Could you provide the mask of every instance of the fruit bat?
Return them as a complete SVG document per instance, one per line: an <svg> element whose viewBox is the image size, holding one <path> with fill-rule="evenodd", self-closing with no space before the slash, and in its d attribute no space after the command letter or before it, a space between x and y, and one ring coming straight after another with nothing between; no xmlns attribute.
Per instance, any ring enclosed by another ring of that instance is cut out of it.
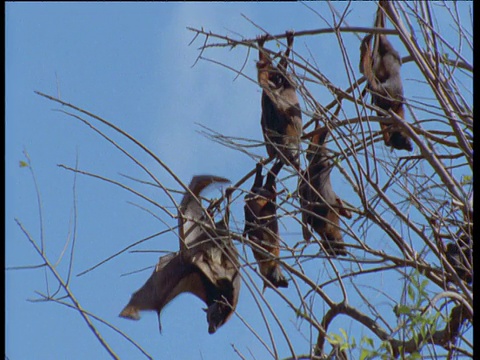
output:
<svg viewBox="0 0 480 360"><path fill-rule="evenodd" d="M438 224L435 216L429 219L431 225L434 230L434 236L438 247L443 251L448 262L457 274L459 278L468 283L473 281L472 232L473 211L469 211L464 217L465 223L460 226L453 239L453 242L450 242L445 246L442 240L445 236L438 232ZM446 280L453 281L450 277Z"/></svg>
<svg viewBox="0 0 480 360"><path fill-rule="evenodd" d="M445 256L447 260L457 273L458 276L467 283L471 283L473 280L473 256L472 244L473 246L472 231L473 211L466 213L464 220L465 220L465 226L463 226L459 229L457 241L446 244Z"/></svg>
<svg viewBox="0 0 480 360"><path fill-rule="evenodd" d="M178 214L180 229L180 251L160 258L153 273L143 286L131 296L130 301L120 314L121 317L138 320L140 310L155 310L159 317L163 308L178 295L185 292L192 293L206 303L207 311L208 332L212 334L230 318L237 305L240 287L240 281L238 255L231 239L228 235L229 207L231 189L226 190L227 205L224 217L215 224L212 219L211 213L204 210L199 197L200 192L207 186L215 182L226 183L227 179L209 175L194 176L189 186L190 191L186 193L180 205Z"/></svg>
<svg viewBox="0 0 480 360"><path fill-rule="evenodd" d="M448 243L446 247L446 252L445 252L447 261L449 262L457 273L460 278L468 283L471 283L473 279L471 271L472 267L472 249L462 240L460 240L460 245L456 243Z"/></svg>
<svg viewBox="0 0 480 360"><path fill-rule="evenodd" d="M465 225L460 228L458 233L458 238L455 242L447 244L445 253L447 261L450 263L461 279L468 283L472 283L473 279L473 240L472 236L473 228L473 203L472 206L472 210L466 213L464 216Z"/></svg>
<svg viewBox="0 0 480 360"><path fill-rule="evenodd" d="M327 136L329 132L327 128L323 128L318 130L311 140L307 153L307 157L309 164L306 170L302 172L299 185L299 195L302 214L302 227L304 239L309 242L311 236L310 227L320 235L327 253L334 256L341 255L347 255L339 225L339 214L350 219L352 215L349 210L345 208L341 199L337 196L333 190L330 179L330 175L333 165L327 156L325 142Z"/></svg>
<svg viewBox="0 0 480 360"><path fill-rule="evenodd" d="M259 54L259 60L256 65L258 73L258 81L263 90L262 92L261 105L262 109L261 122L262 130L265 141L267 152L270 157L278 156L281 161L298 169L299 165L300 138L302 130L302 118L299 103L294 84L286 73L287 65L287 61L293 42L293 32L287 32L287 42L288 46L277 67L273 65L269 56L264 52L263 47L265 40L265 36L258 38Z"/></svg>
<svg viewBox="0 0 480 360"><path fill-rule="evenodd" d="M361 53L359 66L360 72L366 76L367 80L367 88L371 91L372 103L384 110L388 111L390 109L402 118L405 117L402 79L400 75L400 70L402 62L399 54L393 47L385 35L381 34L375 35L375 44L372 52L370 45L372 35L368 34L362 41L360 49ZM401 150L413 151L413 148L410 140L404 132L397 130L390 130L391 126L380 122L380 126L383 133L385 145ZM375 22L375 26L379 28L385 28L385 12L388 6L387 1L380 1ZM383 115L377 111L377 115Z"/></svg>
<svg viewBox="0 0 480 360"><path fill-rule="evenodd" d="M276 259L279 255L279 239L278 223L276 213L276 196L275 179L283 165L279 160L272 168L268 174L264 185L263 186L262 164L258 163L256 167L256 174L252 188L250 193L245 196L246 203L244 207L245 219L245 227L242 236L247 237L266 252L270 253ZM277 261L254 247L252 247L253 254L260 267L260 273L271 282L274 287L288 287L288 283L282 272L280 267ZM264 280L264 289L270 285Z"/></svg>

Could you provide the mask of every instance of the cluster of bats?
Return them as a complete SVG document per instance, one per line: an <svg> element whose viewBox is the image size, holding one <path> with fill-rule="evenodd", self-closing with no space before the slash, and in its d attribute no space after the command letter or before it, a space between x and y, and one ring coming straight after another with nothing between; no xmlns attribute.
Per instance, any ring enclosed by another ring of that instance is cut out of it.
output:
<svg viewBox="0 0 480 360"><path fill-rule="evenodd" d="M339 216L353 217L333 189L329 178L333 163L328 156L325 142L329 134L328 129L318 127L312 134L307 152L308 166L304 171L300 169L300 145L302 130L302 116L294 83L286 71L288 59L293 44L294 32L286 32L287 48L276 67L263 47L266 37L258 37L259 59L257 63L258 81L263 90L261 100L261 125L268 155L277 160L264 178L262 174L263 165L258 162L253 186L245 198L245 223L243 237L250 240L251 248L264 280L264 287L288 287L288 282L281 269L279 262L280 241L276 211L276 177L284 165L293 167L299 174L298 196L301 207L303 237L309 242L313 230L320 235L324 249L330 256L343 256L347 255L339 225ZM143 286L134 294L119 316L139 320L139 311L148 310L156 311L159 317L163 308L178 295L188 291L205 302L209 334L213 333L229 319L236 307L241 284L237 251L229 234L229 204L233 188L227 188L225 194L227 204L223 218L216 223L213 219L213 209L202 207L200 192L212 183L228 183L227 179L211 175L201 175L193 178L178 210L180 248L178 252L161 257L153 273ZM376 34L373 50L370 46L372 35L366 35L361 44L360 70L366 77L373 104L386 111L391 110L399 116L404 117L402 80L400 76L401 58L384 34ZM381 123L385 145L409 151L413 150L411 141L402 131ZM375 23L377 27L385 27L385 1L380 1Z"/></svg>

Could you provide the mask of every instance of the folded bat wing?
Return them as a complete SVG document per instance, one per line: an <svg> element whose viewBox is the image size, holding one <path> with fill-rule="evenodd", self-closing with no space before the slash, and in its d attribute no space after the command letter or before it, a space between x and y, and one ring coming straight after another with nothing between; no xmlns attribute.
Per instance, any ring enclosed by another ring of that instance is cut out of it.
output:
<svg viewBox="0 0 480 360"><path fill-rule="evenodd" d="M180 250L183 250L197 242L199 238L201 238L204 232L200 223L208 218L207 215L200 202L199 193L214 182L225 183L231 182L228 179L211 175L200 175L192 178L189 188L192 191L186 193L179 207L178 220L180 236Z"/></svg>

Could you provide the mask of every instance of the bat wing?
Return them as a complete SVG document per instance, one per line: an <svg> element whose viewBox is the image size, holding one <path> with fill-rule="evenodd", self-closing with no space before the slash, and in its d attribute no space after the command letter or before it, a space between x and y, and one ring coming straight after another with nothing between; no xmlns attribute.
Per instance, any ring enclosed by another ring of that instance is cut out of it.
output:
<svg viewBox="0 0 480 360"><path fill-rule="evenodd" d="M161 257L154 272L142 287L133 294L129 302L119 315L122 317L137 320L140 318L139 311L148 310L154 310L159 314L166 305L177 296L184 292L189 292L195 295L207 303L207 292L203 276L195 266L185 262L179 254L172 254Z"/></svg>
<svg viewBox="0 0 480 360"><path fill-rule="evenodd" d="M203 232L201 225L198 223L207 218L205 211L202 206L198 197L202 190L203 190L211 184L216 182L223 183L231 182L228 179L216 176L208 175L200 175L192 178L192 180L189 186L191 193L187 192L183 198L179 208L178 219L180 238L180 250L182 250L189 246L194 244L196 240L200 238Z"/></svg>

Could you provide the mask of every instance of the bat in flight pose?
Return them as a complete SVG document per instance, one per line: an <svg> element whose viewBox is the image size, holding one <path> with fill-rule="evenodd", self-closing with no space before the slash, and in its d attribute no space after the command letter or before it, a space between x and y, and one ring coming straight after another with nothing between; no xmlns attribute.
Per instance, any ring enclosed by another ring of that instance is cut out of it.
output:
<svg viewBox="0 0 480 360"><path fill-rule="evenodd" d="M365 75L367 79L367 88L371 91L372 103L377 106L386 111L391 110L403 119L405 117L402 79L400 75L401 61L400 55L393 47L384 34L379 34L375 35L375 42L373 52L370 44L373 35L369 34L362 41L360 49L361 51L359 68L361 73ZM391 125L380 123L385 145L401 150L413 151L412 142L403 131L391 129ZM385 28L385 8L389 6L388 1L380 1L376 17L375 26L379 28ZM377 115L381 116L382 114L378 112Z"/></svg>
<svg viewBox="0 0 480 360"><path fill-rule="evenodd" d="M245 217L245 227L242 236L247 237L266 252L270 253L273 257L278 258L279 254L279 239L278 223L276 213L276 190L275 179L283 165L282 161L277 161L268 174L264 185L263 186L262 164L258 163L256 167L256 176L250 193L245 196L246 203L244 207ZM252 246L252 250L255 258L259 265L261 274L270 281L274 287L288 287L288 283L282 272L278 262L274 259ZM264 289L269 285L265 280L264 282Z"/></svg>
<svg viewBox="0 0 480 360"><path fill-rule="evenodd" d="M265 36L258 38L259 52L259 60L256 65L258 72L258 81L263 90L261 101L262 108L261 123L263 134L265 140L267 152L269 157L278 156L279 160L298 169L299 165L300 138L302 130L302 118L299 103L294 84L287 74L287 59L290 53L293 43L293 32L287 32L287 41L288 47L278 64L278 66L274 66L268 54L264 52L263 47L265 40Z"/></svg>
<svg viewBox="0 0 480 360"><path fill-rule="evenodd" d="M310 227L320 235L327 253L334 256L341 255L347 255L339 225L339 215L346 216L349 220L352 216L351 212L345 208L342 201L333 190L330 179L330 175L333 164L328 158L325 145L324 143L329 132L327 128L319 129L312 138L307 153L307 157L309 160L309 165L300 178L299 189L300 204L302 211L303 235L305 240L309 241L311 237Z"/></svg>
<svg viewBox="0 0 480 360"><path fill-rule="evenodd" d="M237 305L240 287L240 281L238 255L232 242L228 235L229 207L231 188L226 190L227 206L223 219L214 224L210 213L204 210L199 199L200 192L209 185L216 182L225 183L230 181L224 178L208 175L194 176L189 186L190 191L186 193L179 207L180 243L180 251L160 258L153 273L143 286L133 294L129 302L119 315L123 317L136 320L140 318L139 311L148 310L156 311L159 317L163 308L178 295L185 292L189 292L195 295L206 303L207 309L208 332L212 334L230 318Z"/></svg>

